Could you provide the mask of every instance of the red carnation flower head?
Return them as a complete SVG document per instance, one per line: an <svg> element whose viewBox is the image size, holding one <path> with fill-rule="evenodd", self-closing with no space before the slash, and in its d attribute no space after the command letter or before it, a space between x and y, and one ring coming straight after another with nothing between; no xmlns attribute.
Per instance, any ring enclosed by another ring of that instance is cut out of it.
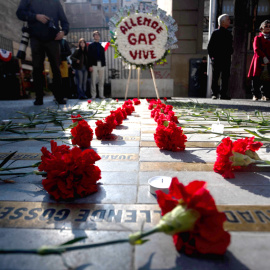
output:
<svg viewBox="0 0 270 270"><path fill-rule="evenodd" d="M113 126L110 123L104 122L102 120L98 120L94 123L96 123L95 133L97 138L100 139L101 139L111 134L113 130Z"/></svg>
<svg viewBox="0 0 270 270"><path fill-rule="evenodd" d="M214 199L206 188L206 182L194 180L186 186L180 183L176 177L174 177L169 188L169 194L166 194L160 190L156 191L158 203L161 209L162 217L161 221L157 226L159 230L169 234L173 234L173 238L176 249L189 255L194 255L198 253L205 254L216 254L221 255L225 253L230 241L230 234L223 229L223 224L226 220L225 214L217 210Z"/></svg>
<svg viewBox="0 0 270 270"><path fill-rule="evenodd" d="M157 112L160 113L160 109L157 107L155 108L151 111L151 118L154 118Z"/></svg>
<svg viewBox="0 0 270 270"><path fill-rule="evenodd" d="M125 109L125 110L127 114L127 115L131 115L134 110L135 112L135 109L133 105L127 105L125 104L121 106L123 107L121 108Z"/></svg>
<svg viewBox="0 0 270 270"><path fill-rule="evenodd" d="M117 122L115 113L113 112L114 113L110 113L112 114L108 116L104 119L106 123L109 123L107 124L111 125L112 129L115 129L118 124Z"/></svg>
<svg viewBox="0 0 270 270"><path fill-rule="evenodd" d="M71 117L73 120L72 121L73 123L83 120L82 116L79 114L77 116L73 115L71 115Z"/></svg>
<svg viewBox="0 0 270 270"><path fill-rule="evenodd" d="M233 171L236 169L241 169L242 166L247 166L252 163L255 163L256 160L261 160L256 152L263 144L259 142L254 142L254 137L248 138L239 139L233 143L229 137L223 139L221 143L217 148L216 153L217 151L217 158L213 168L215 172L220 173L225 178L235 178Z"/></svg>
<svg viewBox="0 0 270 270"><path fill-rule="evenodd" d="M156 132L154 133L154 137L156 144L160 149L172 151L181 151L185 150L185 142L187 141L187 137L186 136L183 132L182 128L177 126L174 122L169 122L169 124L166 128L164 125L160 125L156 128Z"/></svg>
<svg viewBox="0 0 270 270"><path fill-rule="evenodd" d="M220 174L225 178L233 178L235 177L233 172L231 171L233 170L232 166L232 162L230 158L231 157L233 156L233 144L229 136L228 138L224 138L220 144L218 146L216 150L217 155L217 159L214 165L214 171Z"/></svg>
<svg viewBox="0 0 270 270"><path fill-rule="evenodd" d="M173 106L171 105L166 105L165 110L164 108L164 113L167 114L171 111L173 110Z"/></svg>
<svg viewBox="0 0 270 270"><path fill-rule="evenodd" d="M165 100L163 101L167 101L167 98L166 97L162 98Z"/></svg>
<svg viewBox="0 0 270 270"><path fill-rule="evenodd" d="M88 104L91 104L92 100L88 100L88 102L87 100Z"/></svg>
<svg viewBox="0 0 270 270"><path fill-rule="evenodd" d="M122 112L121 108L116 109L118 110L112 111L110 112L115 114L115 119L117 123L117 125L121 125L124 119L124 116Z"/></svg>
<svg viewBox="0 0 270 270"><path fill-rule="evenodd" d="M70 150L68 146L57 146L56 142L51 141L51 154L46 147L42 148L42 152L43 154L41 158L42 161L38 169L47 173L46 179L42 179L42 183L46 191L57 200L63 200L86 196L97 191L97 182L101 177L101 171L94 163L102 158L92 149L87 149L83 151L79 148L75 147Z"/></svg>
<svg viewBox="0 0 270 270"><path fill-rule="evenodd" d="M126 100L123 105L128 105L126 106L133 105L133 102L129 99L130 100Z"/></svg>
<svg viewBox="0 0 270 270"><path fill-rule="evenodd" d="M123 115L124 119L127 119L127 114L125 109L123 108L119 108L121 111Z"/></svg>
<svg viewBox="0 0 270 270"><path fill-rule="evenodd" d="M177 116L174 115L176 114L172 111L169 111L167 115L167 120L175 123L179 123Z"/></svg>
<svg viewBox="0 0 270 270"><path fill-rule="evenodd" d="M134 105L138 105L141 104L140 100L137 98L135 98L133 99Z"/></svg>
<svg viewBox="0 0 270 270"><path fill-rule="evenodd" d="M93 138L93 131L89 125L85 120L79 120L81 121L77 121L77 125L72 128L71 131L72 139L72 143L73 145L77 145L82 148L86 148L90 147L91 142ZM76 120L75 121L76 123Z"/></svg>
<svg viewBox="0 0 270 270"><path fill-rule="evenodd" d="M248 138L243 138L236 140L233 144L233 149L234 151L239 153L244 154L249 150L253 152L255 152L259 150L263 145L263 143L259 142L254 142L255 136Z"/></svg>
<svg viewBox="0 0 270 270"><path fill-rule="evenodd" d="M116 103L117 102L120 100L116 99Z"/></svg>
<svg viewBox="0 0 270 270"><path fill-rule="evenodd" d="M166 120L167 122L168 124L168 122L165 115L163 114L159 114L159 118L156 120L158 121L154 120L156 121L158 125L163 125Z"/></svg>

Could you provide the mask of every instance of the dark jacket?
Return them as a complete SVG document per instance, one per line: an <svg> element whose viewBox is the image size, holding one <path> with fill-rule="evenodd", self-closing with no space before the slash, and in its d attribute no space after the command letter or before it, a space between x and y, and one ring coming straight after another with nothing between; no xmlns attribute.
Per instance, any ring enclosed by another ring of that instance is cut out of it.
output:
<svg viewBox="0 0 270 270"><path fill-rule="evenodd" d="M88 67L97 66L97 62L100 61L101 61L102 66L106 66L105 55L105 51L103 46L98 42L92 42L88 47ZM98 59L98 54L97 45L99 48L99 53L100 59Z"/></svg>
<svg viewBox="0 0 270 270"><path fill-rule="evenodd" d="M74 69L81 70L83 67L84 64L88 70L89 65L88 56L87 57L87 52L84 52L83 54L82 50L81 50L77 48L71 56L70 58L72 61L72 66ZM80 63L78 64L75 63L77 62L75 61L80 60ZM74 62L75 64L73 64Z"/></svg>
<svg viewBox="0 0 270 270"><path fill-rule="evenodd" d="M29 27L30 37L34 37L38 39L43 41L47 41L54 40L56 33L62 30L67 35L69 28L69 24L61 4L59 0L21 0L18 8L16 14L19 19L23 21L27 21ZM35 19L37 14L43 14L49 17L53 22L56 28L55 30L49 27L49 23L44 24ZM59 24L59 20L62 28L60 30Z"/></svg>
<svg viewBox="0 0 270 270"><path fill-rule="evenodd" d="M68 56L71 55L71 51L67 41L64 39L63 38L60 42L61 50L61 61L66 61Z"/></svg>
<svg viewBox="0 0 270 270"><path fill-rule="evenodd" d="M220 27L220 28L215 30L212 34L207 48L208 52L209 55L211 59L214 58L214 61L229 61L231 60L231 56L233 53L232 40L232 36L229 30L225 29L224 27Z"/></svg>

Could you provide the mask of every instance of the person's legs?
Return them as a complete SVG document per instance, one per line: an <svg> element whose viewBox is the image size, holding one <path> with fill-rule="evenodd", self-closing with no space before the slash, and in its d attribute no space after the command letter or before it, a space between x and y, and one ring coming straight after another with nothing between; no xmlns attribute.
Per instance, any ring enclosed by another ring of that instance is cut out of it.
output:
<svg viewBox="0 0 270 270"><path fill-rule="evenodd" d="M55 99L58 101L62 101L64 97L64 94L62 90L61 74L60 69L60 45L58 41L52 40L54 41L45 42L44 44L46 52L47 55L50 63L53 75L53 87Z"/></svg>
<svg viewBox="0 0 270 270"><path fill-rule="evenodd" d="M83 89L82 90L83 80L83 71L81 70L76 70L77 86L77 91L79 100L80 99L84 98L85 95Z"/></svg>
<svg viewBox="0 0 270 270"><path fill-rule="evenodd" d="M252 86L251 90L253 97L254 95L256 99L254 100L261 98L260 87L261 89L261 82L259 77L255 76L256 77L252 77Z"/></svg>
<svg viewBox="0 0 270 270"><path fill-rule="evenodd" d="M82 87L84 94L85 98L86 97L87 83L88 76L88 72L86 68L84 67L82 71L83 73L83 78L82 85L83 89Z"/></svg>
<svg viewBox="0 0 270 270"><path fill-rule="evenodd" d="M220 88L218 84L219 79L221 71L220 66L219 64L214 62L213 64L212 62L212 87L211 85L212 93L212 97L214 96L218 98L219 92L220 92Z"/></svg>
<svg viewBox="0 0 270 270"><path fill-rule="evenodd" d="M267 67L267 71L263 71L266 72L265 77L264 75L264 80L261 82L262 86L261 88L262 100L267 101L265 100L269 100L270 96L270 80L269 82L270 74L270 64L268 64Z"/></svg>
<svg viewBox="0 0 270 270"><path fill-rule="evenodd" d="M93 66L93 71L91 73L91 96L93 99L96 98L96 80L98 69L98 67L97 66Z"/></svg>
<svg viewBox="0 0 270 270"><path fill-rule="evenodd" d="M38 103L42 104L43 102L43 82L44 80L43 75L44 65L45 55L45 51L42 45L42 42L34 38L31 38L30 42L31 46L32 56L33 69L33 73L34 87L36 95L36 105L40 105Z"/></svg>
<svg viewBox="0 0 270 270"><path fill-rule="evenodd" d="M105 73L105 67L102 67L101 62L98 62L99 83L99 97L101 98L105 98L104 95L104 83L105 75L104 77Z"/></svg>
<svg viewBox="0 0 270 270"><path fill-rule="evenodd" d="M220 94L221 98L225 98L225 99L229 98L228 89L230 74L230 69L231 63L229 62L225 63L223 63L222 67L221 84L221 90Z"/></svg>

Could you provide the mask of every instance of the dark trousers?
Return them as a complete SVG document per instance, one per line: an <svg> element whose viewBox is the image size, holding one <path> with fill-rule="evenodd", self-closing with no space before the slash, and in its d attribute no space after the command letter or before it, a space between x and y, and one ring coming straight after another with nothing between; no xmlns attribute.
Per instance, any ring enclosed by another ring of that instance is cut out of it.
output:
<svg viewBox="0 0 270 270"><path fill-rule="evenodd" d="M257 76L252 77L252 88L251 90L252 94L259 98L262 96L270 97L270 83L269 79L270 75L270 64L267 65L267 70L264 70L262 75L266 75L264 79L263 77L265 76L260 76L263 78L261 78ZM266 73L268 74L265 74Z"/></svg>
<svg viewBox="0 0 270 270"><path fill-rule="evenodd" d="M229 83L230 71L231 61L216 61L216 60L212 62L212 96L214 96L218 97L219 93L221 96L225 96L228 95L228 87ZM219 87L219 78L221 78L221 84Z"/></svg>
<svg viewBox="0 0 270 270"><path fill-rule="evenodd" d="M60 45L59 41L41 41L33 37L30 39L32 53L33 71L34 88L36 93L36 100L43 100L43 89L44 75L43 75L45 55L48 57L51 67L53 75L53 93L57 101L58 100L62 100L64 96L63 93L61 81L60 64Z"/></svg>

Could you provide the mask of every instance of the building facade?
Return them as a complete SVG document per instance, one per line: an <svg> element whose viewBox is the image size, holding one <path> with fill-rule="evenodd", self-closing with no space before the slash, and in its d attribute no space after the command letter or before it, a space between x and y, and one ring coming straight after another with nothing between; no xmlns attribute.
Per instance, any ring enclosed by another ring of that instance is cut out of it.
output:
<svg viewBox="0 0 270 270"><path fill-rule="evenodd" d="M103 4L103 0L66 0L65 3L65 9L66 15L70 24L70 28L77 28L98 27L105 27L106 25L105 13Z"/></svg>

